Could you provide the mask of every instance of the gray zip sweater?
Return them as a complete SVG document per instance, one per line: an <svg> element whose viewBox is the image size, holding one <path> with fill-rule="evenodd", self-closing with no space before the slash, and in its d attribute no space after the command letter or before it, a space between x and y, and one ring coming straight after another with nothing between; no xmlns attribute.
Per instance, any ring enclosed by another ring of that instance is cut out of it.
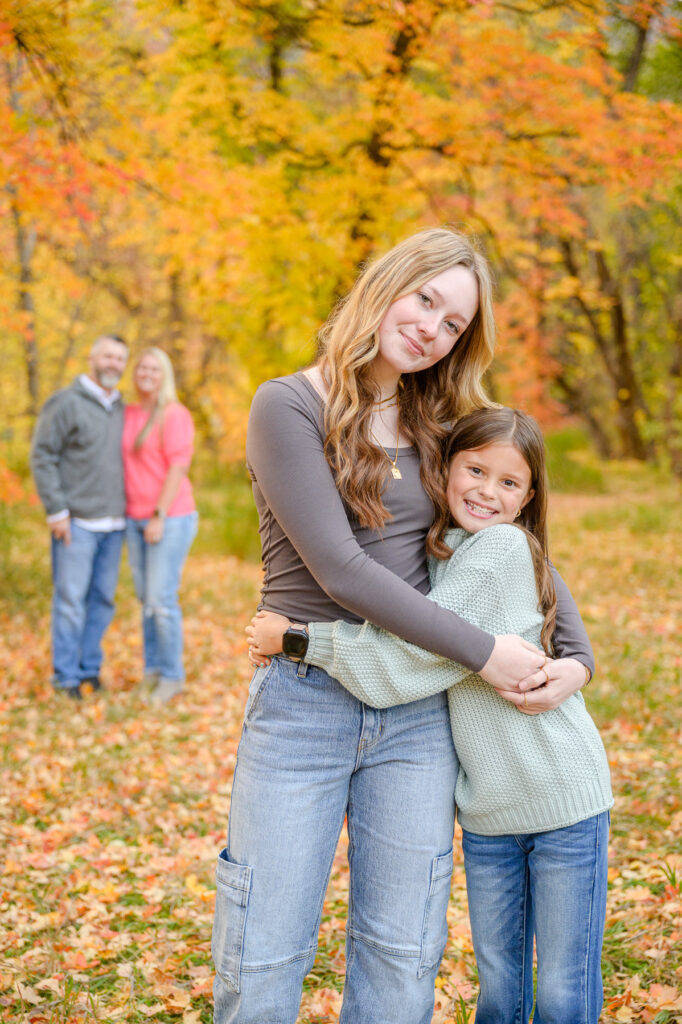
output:
<svg viewBox="0 0 682 1024"><path fill-rule="evenodd" d="M123 517L125 513L125 499L121 445L123 425L123 405L119 398L108 410L76 379L71 385L58 391L49 398L42 409L34 434L31 451L31 467L38 492L48 516L67 509L72 518L95 519L106 517Z"/></svg>
<svg viewBox="0 0 682 1024"><path fill-rule="evenodd" d="M570 696L560 707L533 717L521 713L471 670L402 640L370 624L309 623L310 643L305 660L326 670L360 700L377 708L418 700L447 688L452 733L461 765L455 790L459 821L465 830L486 835L531 833L561 828L606 810L613 805L608 764L603 745L580 692ZM524 532L512 525L490 526L473 535L459 529L450 531L445 540L455 551L448 561L429 560L431 599L493 634L517 633L539 647L542 623L530 550Z"/></svg>

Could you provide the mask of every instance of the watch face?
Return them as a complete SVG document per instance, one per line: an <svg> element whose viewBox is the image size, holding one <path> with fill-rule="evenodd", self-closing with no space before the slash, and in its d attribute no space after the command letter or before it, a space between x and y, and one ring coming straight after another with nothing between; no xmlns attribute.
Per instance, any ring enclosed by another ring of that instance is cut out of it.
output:
<svg viewBox="0 0 682 1024"><path fill-rule="evenodd" d="M307 652L308 642L308 636L302 631L297 631L289 630L284 633L283 640L283 653L288 656L294 658L303 658Z"/></svg>

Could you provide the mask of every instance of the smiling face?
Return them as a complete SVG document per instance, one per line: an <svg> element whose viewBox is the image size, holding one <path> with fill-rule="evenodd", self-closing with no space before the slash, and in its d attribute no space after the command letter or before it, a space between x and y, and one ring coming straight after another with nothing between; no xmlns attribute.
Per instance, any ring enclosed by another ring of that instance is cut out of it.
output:
<svg viewBox="0 0 682 1024"><path fill-rule="evenodd" d="M391 304L379 328L379 351L371 367L378 382L396 380L403 373L411 373L429 368L449 353L477 313L479 300L477 279L470 268L458 264L431 279L418 289L399 298Z"/></svg>
<svg viewBox="0 0 682 1024"><path fill-rule="evenodd" d="M112 391L121 379L126 366L128 355L127 345L112 338L102 337L95 343L89 357L90 375L105 391Z"/></svg>
<svg viewBox="0 0 682 1024"><path fill-rule="evenodd" d="M163 370L157 358L152 353L147 353L137 362L134 372L134 383L140 396L146 398L155 399L158 395L163 379Z"/></svg>
<svg viewBox="0 0 682 1024"><path fill-rule="evenodd" d="M529 502L535 493L531 486L531 471L521 452L513 444L495 442L475 450L464 450L457 452L450 464L447 491L448 504L455 523L472 534L490 525L514 522L518 512Z"/></svg>

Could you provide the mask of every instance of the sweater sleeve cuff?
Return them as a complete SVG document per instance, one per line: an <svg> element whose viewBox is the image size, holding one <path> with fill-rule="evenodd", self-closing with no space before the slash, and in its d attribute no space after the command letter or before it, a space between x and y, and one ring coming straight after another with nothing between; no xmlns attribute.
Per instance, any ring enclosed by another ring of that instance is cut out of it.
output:
<svg viewBox="0 0 682 1024"><path fill-rule="evenodd" d="M334 623L318 623L308 623L309 640L308 649L304 660L308 663L320 667L328 666L332 663L334 655L333 639Z"/></svg>

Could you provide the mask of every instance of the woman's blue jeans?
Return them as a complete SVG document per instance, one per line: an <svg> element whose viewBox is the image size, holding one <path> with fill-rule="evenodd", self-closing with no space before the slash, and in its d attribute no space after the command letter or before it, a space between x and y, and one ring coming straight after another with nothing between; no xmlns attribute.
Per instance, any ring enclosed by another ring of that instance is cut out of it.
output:
<svg viewBox="0 0 682 1024"><path fill-rule="evenodd" d="M183 681L185 677L183 662L183 622L178 593L183 565L197 531L198 519L196 512L187 515L168 517L165 521L162 539L156 544L146 543L143 535L148 519L128 519L126 529L128 552L136 593L143 606L142 615L145 673L159 675L162 680Z"/></svg>
<svg viewBox="0 0 682 1024"><path fill-rule="evenodd" d="M601 955L606 903L609 814L605 812L565 828L535 834L486 836L463 831L463 845L471 927L481 989L476 1010L476 1024L527 1024L533 1007L533 939L535 935L537 958L537 991L534 1024L597 1024L603 1001Z"/></svg>
<svg viewBox="0 0 682 1024"><path fill-rule="evenodd" d="M324 896L345 814L348 818L350 882L345 989L340 1024L426 1024L432 1020L435 980L447 937L446 913L451 881L455 782L458 765L451 736L445 694L381 711L362 704L322 670L277 656L268 668L257 670L252 679L232 790L227 847L219 854L212 948L217 974L214 985L215 1024L293 1024L297 1019L303 979L314 963Z"/></svg>

